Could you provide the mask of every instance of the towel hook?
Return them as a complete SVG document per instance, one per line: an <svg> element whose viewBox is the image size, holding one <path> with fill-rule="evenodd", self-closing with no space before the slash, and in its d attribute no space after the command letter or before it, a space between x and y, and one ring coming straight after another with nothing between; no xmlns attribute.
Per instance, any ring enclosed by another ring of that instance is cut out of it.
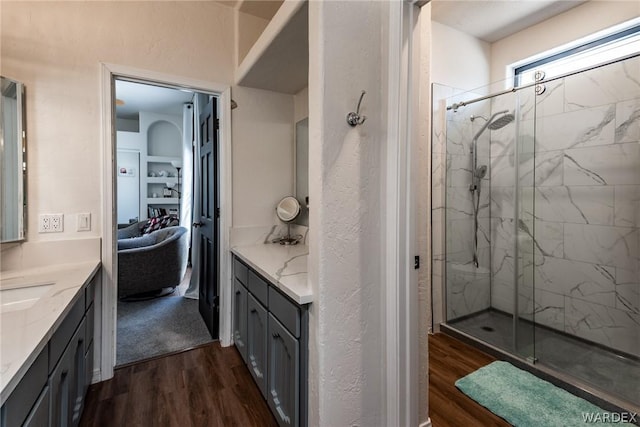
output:
<svg viewBox="0 0 640 427"><path fill-rule="evenodd" d="M360 116L359 112L361 104L361 103L366 92L363 89L357 106L356 112L352 112L348 113L347 118L347 122L350 126L355 127L356 125L360 125L363 124L366 119L366 116Z"/></svg>

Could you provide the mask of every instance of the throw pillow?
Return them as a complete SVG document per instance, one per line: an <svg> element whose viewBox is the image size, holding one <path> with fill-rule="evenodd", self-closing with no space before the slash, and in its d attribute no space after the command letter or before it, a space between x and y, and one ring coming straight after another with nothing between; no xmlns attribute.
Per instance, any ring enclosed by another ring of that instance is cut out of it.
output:
<svg viewBox="0 0 640 427"><path fill-rule="evenodd" d="M171 215L167 215L159 217L154 217L149 219L142 229L142 234L148 234L154 231L174 225L178 225L178 221L176 217Z"/></svg>

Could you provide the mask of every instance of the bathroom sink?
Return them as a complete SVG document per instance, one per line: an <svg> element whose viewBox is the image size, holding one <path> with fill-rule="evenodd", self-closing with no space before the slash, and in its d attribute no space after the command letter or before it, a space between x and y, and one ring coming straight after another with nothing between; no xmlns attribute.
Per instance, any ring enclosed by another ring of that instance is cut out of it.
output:
<svg viewBox="0 0 640 427"><path fill-rule="evenodd" d="M16 285L11 285L3 283L0 286L0 312L3 313L27 309L31 307L54 286L54 283L31 283Z"/></svg>

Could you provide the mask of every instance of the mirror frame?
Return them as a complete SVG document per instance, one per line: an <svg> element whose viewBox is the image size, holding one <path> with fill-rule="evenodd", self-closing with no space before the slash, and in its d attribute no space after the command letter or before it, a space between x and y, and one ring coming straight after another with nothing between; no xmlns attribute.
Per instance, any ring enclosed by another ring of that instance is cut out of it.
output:
<svg viewBox="0 0 640 427"><path fill-rule="evenodd" d="M293 194L301 206L301 211L295 221L296 224L308 227L309 223L308 204L308 195L309 191L308 180L308 153L309 131L308 133L309 120L308 116L295 123L295 134L293 148L294 182L293 187ZM304 171L300 171L300 148L302 143L306 143L305 151L307 154L306 162L303 162L306 167ZM304 194L300 194L300 179L302 173L306 173L306 186ZM300 134L302 131L306 132L304 136Z"/></svg>
<svg viewBox="0 0 640 427"><path fill-rule="evenodd" d="M287 196L279 201L276 207L276 213L279 219L284 222L287 223L291 222L297 218L300 213L301 209L300 205L298 201L295 197L291 196ZM290 207L293 207L294 211L295 212L291 212ZM285 206L287 205L293 205L291 206ZM287 216L284 215L286 212Z"/></svg>
<svg viewBox="0 0 640 427"><path fill-rule="evenodd" d="M0 75L2 81L6 80L16 85L17 123L18 127L17 150L17 171L21 171L21 179L17 179L18 186L17 191L18 206L17 207L18 224L17 237L15 238L4 239L0 233L0 243L22 242L26 240L27 228L27 159L26 117L25 88L23 83ZM4 135L0 134L2 151L1 155L4 155ZM0 188L0 198L5 196ZM0 208L4 205L4 201L0 200ZM4 116L4 112L0 112L0 116Z"/></svg>

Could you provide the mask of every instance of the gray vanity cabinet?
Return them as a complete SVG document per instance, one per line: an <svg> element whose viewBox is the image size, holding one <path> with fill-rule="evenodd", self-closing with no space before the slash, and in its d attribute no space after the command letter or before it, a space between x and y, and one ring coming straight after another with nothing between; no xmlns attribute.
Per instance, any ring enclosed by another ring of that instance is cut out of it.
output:
<svg viewBox="0 0 640 427"><path fill-rule="evenodd" d="M49 414L49 405L50 397L49 388L47 385L43 390L37 401L23 425L23 427L39 427L48 426Z"/></svg>
<svg viewBox="0 0 640 427"><path fill-rule="evenodd" d="M98 274L96 274L82 292L43 349L1 408L0 425L4 427L24 426L35 427L74 427L78 425L84 408L85 396L93 375L94 295Z"/></svg>
<svg viewBox="0 0 640 427"><path fill-rule="evenodd" d="M234 331L233 335L235 344L245 363L247 363L247 348L246 344L247 332L247 290L237 278L234 281L234 300L233 323Z"/></svg>
<svg viewBox="0 0 640 427"><path fill-rule="evenodd" d="M64 427L78 425L80 416L83 398L85 369L84 356L84 337L86 324L84 319L77 329L50 376L51 399L50 404L50 427Z"/></svg>
<svg viewBox="0 0 640 427"><path fill-rule="evenodd" d="M269 313L268 327L269 347L268 386L267 401L280 426L299 426L300 372L300 345L298 340L292 335L287 330L273 315Z"/></svg>
<svg viewBox="0 0 640 427"><path fill-rule="evenodd" d="M267 322L268 316L266 308L260 304L253 295L249 294L248 298L247 327L247 363L251 374L259 387L263 397L267 398L267 365L268 337L267 333L268 326Z"/></svg>
<svg viewBox="0 0 640 427"><path fill-rule="evenodd" d="M234 292L235 298L234 315L234 334L235 344L247 365L249 370L280 426L287 427L307 426L308 308L295 303L263 277L234 256ZM242 340L237 340L238 335Z"/></svg>

